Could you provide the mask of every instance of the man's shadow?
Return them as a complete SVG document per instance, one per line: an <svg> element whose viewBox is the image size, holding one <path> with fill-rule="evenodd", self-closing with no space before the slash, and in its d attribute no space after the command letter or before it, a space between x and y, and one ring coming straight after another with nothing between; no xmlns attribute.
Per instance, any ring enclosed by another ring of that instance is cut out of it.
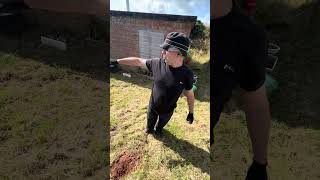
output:
<svg viewBox="0 0 320 180"><path fill-rule="evenodd" d="M163 134L161 135L154 135L155 139L156 139L163 142L163 144L179 154L184 160L170 160L169 165L172 166L184 166L189 164L190 163L194 166L201 169L202 172L207 174L210 175L210 153L205 151L202 149L195 146L184 140L180 139L179 139L172 134L168 131L164 129L163 130Z"/></svg>

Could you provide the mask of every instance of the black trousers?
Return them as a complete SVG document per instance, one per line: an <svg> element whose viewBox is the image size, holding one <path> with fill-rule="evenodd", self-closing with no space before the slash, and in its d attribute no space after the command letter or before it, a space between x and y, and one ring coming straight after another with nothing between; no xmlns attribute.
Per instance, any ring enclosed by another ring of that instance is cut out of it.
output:
<svg viewBox="0 0 320 180"><path fill-rule="evenodd" d="M160 115L153 109L149 106L147 116L147 129L152 130L156 129L161 130L168 122L171 118L173 114L173 111L169 112L170 113L160 114ZM157 119L159 118L159 120ZM158 123L157 121L158 120Z"/></svg>

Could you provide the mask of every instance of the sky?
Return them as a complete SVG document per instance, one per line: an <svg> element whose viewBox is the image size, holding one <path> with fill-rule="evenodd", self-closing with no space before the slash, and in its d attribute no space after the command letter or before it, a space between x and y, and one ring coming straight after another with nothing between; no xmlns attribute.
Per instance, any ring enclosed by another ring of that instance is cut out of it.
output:
<svg viewBox="0 0 320 180"><path fill-rule="evenodd" d="M129 0L130 7L130 11L135 12L153 13L166 14L182 15L197 16L197 19L204 23L205 25L210 26L210 0ZM110 0L110 10L127 11L126 4L126 0Z"/></svg>

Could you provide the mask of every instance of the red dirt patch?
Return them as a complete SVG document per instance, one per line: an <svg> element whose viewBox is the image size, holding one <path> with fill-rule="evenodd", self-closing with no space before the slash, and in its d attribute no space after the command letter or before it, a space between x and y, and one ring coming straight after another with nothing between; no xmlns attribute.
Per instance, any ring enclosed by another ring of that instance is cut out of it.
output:
<svg viewBox="0 0 320 180"><path fill-rule="evenodd" d="M122 177L128 174L134 170L141 162L141 152L132 152L130 153L125 151L122 153L112 162L111 167L111 179L118 180Z"/></svg>

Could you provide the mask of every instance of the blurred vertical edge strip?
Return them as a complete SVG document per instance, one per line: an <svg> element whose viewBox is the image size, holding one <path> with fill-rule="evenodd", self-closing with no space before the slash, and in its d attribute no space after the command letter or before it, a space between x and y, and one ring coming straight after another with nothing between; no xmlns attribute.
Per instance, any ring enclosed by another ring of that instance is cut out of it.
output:
<svg viewBox="0 0 320 180"><path fill-rule="evenodd" d="M106 156L107 158L106 163L107 161L107 165L106 179L110 179L110 145L111 141L110 136L110 73L109 69L110 45L110 0L103 0L106 1L106 8L107 12L105 16L106 16L106 29L107 37L106 41L107 41L106 53L105 62L106 60L106 65L107 83L107 97L106 95L107 99L107 110L106 127L107 141L106 139L107 147Z"/></svg>

